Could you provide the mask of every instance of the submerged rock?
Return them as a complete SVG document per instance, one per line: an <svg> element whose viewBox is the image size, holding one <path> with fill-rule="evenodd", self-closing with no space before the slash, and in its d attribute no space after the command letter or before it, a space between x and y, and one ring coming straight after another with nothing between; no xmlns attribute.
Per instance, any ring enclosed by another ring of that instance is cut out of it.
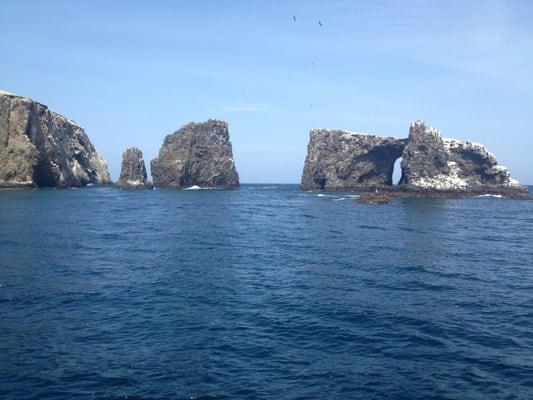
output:
<svg viewBox="0 0 533 400"><path fill-rule="evenodd" d="M147 181L147 174L142 152L138 148L132 147L134 148L128 148L123 154L120 177L116 185L117 187L134 189L141 188L150 188L152 187L151 183Z"/></svg>
<svg viewBox="0 0 533 400"><path fill-rule="evenodd" d="M483 145L470 142L451 139L443 139L440 131L427 127L424 121L416 121L411 126L407 145L402 156L402 177L399 185L419 189L445 191L467 191L476 190L482 187L499 187L522 190L521 186L516 180L512 178L507 168L499 164L496 159Z"/></svg>
<svg viewBox="0 0 533 400"><path fill-rule="evenodd" d="M405 141L389 137L382 137L340 130L314 129L310 133L310 141L308 147L308 152L303 171L301 186L303 190L344 190L392 185L392 178L395 161L401 156L405 146Z"/></svg>
<svg viewBox="0 0 533 400"><path fill-rule="evenodd" d="M533 200L533 196L529 195L525 192L511 188L502 186L486 186L474 188L467 190L430 190L408 186L396 185L398 186L383 187L377 191L373 191L363 192L357 199L358 203L371 204L386 204L397 198L404 199L440 199L479 198L485 198L489 197L496 198L505 198L519 200Z"/></svg>
<svg viewBox="0 0 533 400"><path fill-rule="evenodd" d="M202 123L189 123L165 138L157 158L151 160L151 169L154 186L160 188L185 188L196 186L203 188L212 188L231 189L239 186L239 180L233 157L227 122L215 120L209 120Z"/></svg>
<svg viewBox="0 0 533 400"><path fill-rule="evenodd" d="M392 201L394 197L392 193L379 191L380 192L373 192L363 193L358 199L358 203L369 204L388 204Z"/></svg>
<svg viewBox="0 0 533 400"><path fill-rule="evenodd" d="M107 184L111 182L106 163L103 158L90 141L83 129L74 122L61 115L51 111L44 105L27 98L0 91L0 187L80 187L89 184Z"/></svg>

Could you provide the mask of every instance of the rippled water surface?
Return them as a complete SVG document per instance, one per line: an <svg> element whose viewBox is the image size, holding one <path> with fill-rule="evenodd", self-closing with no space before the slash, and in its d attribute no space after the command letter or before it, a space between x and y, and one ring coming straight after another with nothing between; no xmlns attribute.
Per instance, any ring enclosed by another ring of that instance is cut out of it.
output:
<svg viewBox="0 0 533 400"><path fill-rule="evenodd" d="M297 186L247 185L236 191L120 191L112 189L1 191L0 196L0 399L138 398L185 399L243 398L248 399L385 399L533 399L533 203L487 197L455 200L404 199L385 206L359 205L350 193L317 195L298 191Z"/></svg>

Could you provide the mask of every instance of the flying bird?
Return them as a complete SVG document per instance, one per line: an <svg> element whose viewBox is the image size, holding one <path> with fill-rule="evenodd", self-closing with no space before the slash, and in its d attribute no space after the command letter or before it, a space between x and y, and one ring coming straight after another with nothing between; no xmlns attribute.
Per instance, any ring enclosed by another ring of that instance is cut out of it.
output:
<svg viewBox="0 0 533 400"><path fill-rule="evenodd" d="M323 24L320 22L322 21L318 21L319 24L322 28Z"/></svg>
<svg viewBox="0 0 533 400"><path fill-rule="evenodd" d="M293 18L294 22L296 22L296 17L294 15Z"/></svg>

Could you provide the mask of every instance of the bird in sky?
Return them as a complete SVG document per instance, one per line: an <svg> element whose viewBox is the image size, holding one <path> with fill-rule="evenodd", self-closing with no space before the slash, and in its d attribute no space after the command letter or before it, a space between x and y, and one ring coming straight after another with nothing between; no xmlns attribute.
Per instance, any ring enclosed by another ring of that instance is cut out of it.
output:
<svg viewBox="0 0 533 400"><path fill-rule="evenodd" d="M323 24L320 22L322 21L318 21L319 24L322 28Z"/></svg>
<svg viewBox="0 0 533 400"><path fill-rule="evenodd" d="M296 17L294 15L293 18L294 22L296 22Z"/></svg>

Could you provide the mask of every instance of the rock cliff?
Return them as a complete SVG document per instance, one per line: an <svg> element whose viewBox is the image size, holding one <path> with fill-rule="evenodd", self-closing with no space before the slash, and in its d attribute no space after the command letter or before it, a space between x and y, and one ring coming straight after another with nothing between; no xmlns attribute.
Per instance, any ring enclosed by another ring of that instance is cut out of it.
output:
<svg viewBox="0 0 533 400"><path fill-rule="evenodd" d="M142 152L138 148L132 147L134 148L128 148L123 154L120 177L116 185L119 188L135 189L148 188L152 187L151 183L147 181L147 174Z"/></svg>
<svg viewBox="0 0 533 400"><path fill-rule="evenodd" d="M401 156L405 146L405 141L389 137L382 137L339 130L313 129L310 133L310 140L302 178L301 188L305 190L344 190L392 185L392 178L395 161Z"/></svg>
<svg viewBox="0 0 533 400"><path fill-rule="evenodd" d="M0 187L80 187L89 184L107 184L111 182L106 163L100 154L92 144L82 128L72 121L63 116L51 111L44 105L27 98L0 91Z"/></svg>
<svg viewBox="0 0 533 400"><path fill-rule="evenodd" d="M193 186L198 186L204 188L218 188L227 189L239 187L239 180L233 157L227 122L215 120L209 120L202 123L189 123L165 138L157 158L151 160L151 169L154 186L160 188L185 188Z"/></svg>
<svg viewBox="0 0 533 400"><path fill-rule="evenodd" d="M467 191L477 189L481 187L497 187L513 189L521 189L520 184L511 177L507 168L499 164L496 159L483 145L475 143L453 139L443 139L440 131L427 127L424 121L416 121L411 126L407 145L402 156L402 176L400 185L421 189L447 191Z"/></svg>

